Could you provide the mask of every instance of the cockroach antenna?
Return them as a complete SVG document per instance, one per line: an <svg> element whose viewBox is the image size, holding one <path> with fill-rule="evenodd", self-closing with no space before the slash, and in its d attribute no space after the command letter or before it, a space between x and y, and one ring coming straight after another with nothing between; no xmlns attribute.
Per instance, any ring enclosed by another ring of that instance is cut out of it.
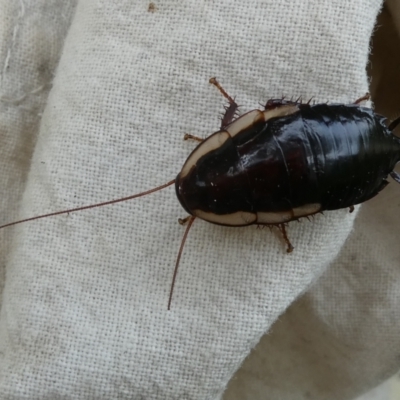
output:
<svg viewBox="0 0 400 400"><path fill-rule="evenodd" d="M154 188L147 191L126 197L121 198L99 203L94 204L75 208L54 212L32 217L16 221L2 225L0 228L1 229L12 226L48 217L60 215L94 208L114 204L130 200L150 194L163 189L174 184L175 183L175 179L160 186Z"/></svg>
<svg viewBox="0 0 400 400"><path fill-rule="evenodd" d="M188 224L183 237L181 243L176 262L171 285L169 298L168 305L168 310L170 310L175 283L179 265L184 246L190 229L195 219L195 217L191 216L188 219ZM182 222L185 224L186 220Z"/></svg>
<svg viewBox="0 0 400 400"><path fill-rule="evenodd" d="M2 225L0 229L44 218L66 214L109 205L126 201L148 195L161 190L174 184L177 180L173 180L149 190L133 195L108 201L85 206L64 210L40 215L23 219ZM177 275L179 265L184 246L190 229L196 217L191 216L182 220L182 224L188 222L188 224L181 243L176 262L172 280L168 303L168 310L170 310L173 292Z"/></svg>

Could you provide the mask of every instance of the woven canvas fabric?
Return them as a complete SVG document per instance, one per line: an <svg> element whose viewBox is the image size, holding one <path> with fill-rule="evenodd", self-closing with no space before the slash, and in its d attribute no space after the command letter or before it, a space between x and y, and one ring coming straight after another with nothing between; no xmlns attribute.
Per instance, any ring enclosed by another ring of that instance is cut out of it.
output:
<svg viewBox="0 0 400 400"><path fill-rule="evenodd" d="M278 321L276 332L293 314L308 327L316 314L335 322L324 326L328 333L354 351L375 342L365 333L365 343L354 343L357 327L368 333L374 325L362 325L365 300L354 295L360 276L369 282L363 266L393 269L398 258L389 251L387 224L377 237L368 228L381 226L371 216L381 212L391 216L389 206L390 190L370 205L349 215L348 209L316 216L312 222L290 224L289 235L296 250L288 256L278 233L252 228L232 229L195 221L183 253L171 310L166 310L173 269L184 229L176 221L185 215L171 188L122 204L26 223L2 234L6 238L5 279L0 327L0 392L7 398L52 399L62 398L85 399L89 398L220 399L234 373L271 326L300 295L309 292ZM185 131L203 137L219 129L219 115L226 101L207 80L216 75L226 90L237 99L243 113L272 97L291 96L314 97L315 101L352 102L369 90L365 69L368 58L369 40L381 3L377 0L349 2L287 1L156 2L150 8L148 2L84 1L66 6L54 1L47 13L39 13L34 2L22 1L16 6L2 0L9 23L3 31L2 79L9 94L18 75L28 88L32 74L23 75L25 65L32 65L31 45L36 43L35 71L44 78L42 85L52 84L43 114L31 116L33 107L44 106L33 95L2 108L2 116L14 112L15 118L7 121L8 137L21 139L29 116L41 127L36 141L34 130L24 159L18 146L3 150L9 159L23 158L13 169L7 169L7 191L4 215L18 213L20 218L85 205L144 191L174 178L194 145L181 140ZM375 352L348 364L335 356L330 340L325 342L332 351L327 361L319 343L314 346L315 362L278 375L273 388L262 376L260 381L248 378L245 394L231 386L224 398L264 398L268 391L278 399L337 398L356 395L381 378L384 352L378 366L374 362ZM260 348L261 357L292 366L289 323L277 340L281 346ZM323 387L311 377L323 372L317 366L323 358L333 370L344 369L349 379ZM14 35L15 30L32 22L33 14L42 34ZM368 377L359 376L359 364L370 364ZM340 288L347 296L339 309ZM397 367L394 360L384 371ZM372 245L378 243L380 251L377 255ZM379 306L372 294L367 300ZM50 79L39 74L50 70ZM62 43L51 39L56 32ZM63 51L56 70L58 52ZM355 253L359 264L353 269ZM12 37L12 51L6 51ZM355 220L356 229L348 241ZM386 285L380 281L379 294ZM28 116L20 110L28 108Z"/></svg>

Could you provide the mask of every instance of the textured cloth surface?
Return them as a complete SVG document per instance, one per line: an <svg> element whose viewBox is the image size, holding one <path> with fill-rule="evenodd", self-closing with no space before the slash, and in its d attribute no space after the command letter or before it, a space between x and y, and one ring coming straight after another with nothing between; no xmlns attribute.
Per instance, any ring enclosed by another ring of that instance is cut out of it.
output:
<svg viewBox="0 0 400 400"><path fill-rule="evenodd" d="M185 215L171 188L130 202L37 221L1 232L5 278L0 326L0 391L6 399L72 399L220 399L233 375L270 327L300 295L305 294L276 323L271 334L264 337L225 394L225 399L343 399L357 396L397 370L399 361L392 346L384 346L382 332L396 329L396 285L400 254L396 244L396 186L392 185L377 199L350 215L347 209L316 216L311 222L291 223L288 233L296 250L288 256L279 235L251 227L238 229L213 226L200 220L194 223L183 253L171 311L166 309L173 268L184 229L176 221ZM271 97L290 96L350 103L368 91L366 72L370 38L381 1L331 1L160 1L150 6L147 1L98 1L60 2L39 1L2 1L2 75L1 112L4 197L1 204L4 224L17 215L21 218L112 199L143 191L173 179L194 145L181 140L185 131L203 137L219 129L219 115L226 101L207 80L215 75L246 112ZM388 271L384 281L375 279L377 269ZM254 353L260 357L259 363L251 360ZM309 363L297 363L308 356Z"/></svg>

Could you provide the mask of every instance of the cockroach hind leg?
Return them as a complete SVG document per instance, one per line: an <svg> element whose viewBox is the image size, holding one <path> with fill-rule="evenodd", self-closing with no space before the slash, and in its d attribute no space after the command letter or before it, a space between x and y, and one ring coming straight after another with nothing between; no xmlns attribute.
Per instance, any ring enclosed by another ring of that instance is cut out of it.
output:
<svg viewBox="0 0 400 400"><path fill-rule="evenodd" d="M201 138L191 134L185 133L184 136L184 140L194 140L199 142L203 142L205 140Z"/></svg>
<svg viewBox="0 0 400 400"><path fill-rule="evenodd" d="M353 103L355 104L359 104L364 101L368 101L370 98L371 97L369 93L366 93L366 94L359 98Z"/></svg>
<svg viewBox="0 0 400 400"><path fill-rule="evenodd" d="M394 171L393 170L390 174L393 179L398 183L400 183L400 174Z"/></svg>
<svg viewBox="0 0 400 400"><path fill-rule="evenodd" d="M224 97L228 100L229 104L226 108L225 106L225 112L222 117L221 122L221 130L222 130L228 126L233 120L237 115L238 105L235 101L223 88L219 83L216 78L217 77L214 77L210 78L209 83L210 83L217 87L217 88Z"/></svg>
<svg viewBox="0 0 400 400"><path fill-rule="evenodd" d="M286 228L284 224L278 224L277 226L280 231L281 231L283 238L287 245L287 253L291 253L294 249L294 248L289 239L287 233Z"/></svg>

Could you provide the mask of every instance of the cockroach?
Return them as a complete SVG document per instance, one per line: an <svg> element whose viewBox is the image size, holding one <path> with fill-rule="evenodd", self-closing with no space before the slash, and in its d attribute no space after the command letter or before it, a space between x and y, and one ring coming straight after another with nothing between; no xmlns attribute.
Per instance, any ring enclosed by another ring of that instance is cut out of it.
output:
<svg viewBox="0 0 400 400"><path fill-rule="evenodd" d="M360 106L361 102L369 99L368 93L351 104L303 103L299 100L272 99L267 101L262 110L256 109L238 117L238 104L221 86L215 77L210 81L229 102L221 121L221 129L204 139L188 134L183 138L201 142L190 154L176 178L158 187L127 197L28 218L3 225L2 228L42 218L74 212L121 202L147 195L175 184L176 194L182 206L190 215L180 223L188 223L179 249L172 280L168 303L170 309L179 263L190 228L196 218L215 224L234 227L257 225L275 226L279 228L287 245L287 252L291 252L293 247L289 240L285 227L288 222L329 210L348 208L352 211L355 205L365 202L378 194L388 183L388 174L400 184L400 175L393 170L400 157L400 139L391 133L400 122L400 117L386 125L386 118L366 107Z"/></svg>

